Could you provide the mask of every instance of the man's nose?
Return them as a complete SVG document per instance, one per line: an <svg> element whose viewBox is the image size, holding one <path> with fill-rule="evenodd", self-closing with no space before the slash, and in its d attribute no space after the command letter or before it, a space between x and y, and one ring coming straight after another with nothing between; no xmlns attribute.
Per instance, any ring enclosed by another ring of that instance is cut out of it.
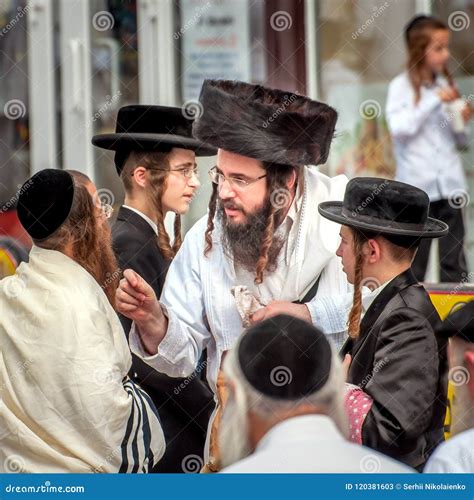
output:
<svg viewBox="0 0 474 500"><path fill-rule="evenodd" d="M232 187L230 183L227 179L225 179L219 183L218 190L219 197L222 199L227 199L232 198L235 196L235 192Z"/></svg>

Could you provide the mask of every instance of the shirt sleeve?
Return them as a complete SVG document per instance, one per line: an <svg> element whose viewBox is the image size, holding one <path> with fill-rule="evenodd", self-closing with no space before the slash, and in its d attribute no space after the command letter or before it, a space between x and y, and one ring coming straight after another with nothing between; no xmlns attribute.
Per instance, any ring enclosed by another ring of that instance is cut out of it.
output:
<svg viewBox="0 0 474 500"><path fill-rule="evenodd" d="M168 327L165 337L158 346L157 354L150 356L144 350L134 323L130 332L130 344L131 350L148 364L158 371L172 377L186 377L191 375L196 368L202 352L209 342L211 335L205 313L200 262L202 258L202 250L195 243L196 236L195 232L190 232L185 239L182 246L170 266L160 301L165 314L168 318Z"/></svg>
<svg viewBox="0 0 474 500"><path fill-rule="evenodd" d="M388 92L386 108L386 115L389 128L393 137L398 138L406 138L415 135L431 113L438 107L441 106L442 101L436 92L421 92L421 96L419 102L415 104L415 94L408 79L403 79L397 78L390 84Z"/></svg>
<svg viewBox="0 0 474 500"><path fill-rule="evenodd" d="M350 310L352 306L352 301L353 297L352 293L346 293L333 296L326 296L318 297L318 293L312 301L305 303L308 309L313 323L317 327L321 329L327 336L333 340L339 349L345 340L347 329L347 321Z"/></svg>

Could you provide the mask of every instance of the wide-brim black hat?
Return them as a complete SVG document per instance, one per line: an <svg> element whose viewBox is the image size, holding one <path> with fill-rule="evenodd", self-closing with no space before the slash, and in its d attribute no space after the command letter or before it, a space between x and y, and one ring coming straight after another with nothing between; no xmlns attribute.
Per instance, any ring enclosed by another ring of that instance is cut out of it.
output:
<svg viewBox="0 0 474 500"><path fill-rule="evenodd" d="M446 235L449 229L446 223L428 216L430 202L427 194L422 190L413 186L396 181L378 178L362 177L351 179L347 185L343 201L328 201L319 204L318 209L322 216L337 223L364 231L396 236L418 238L438 238Z"/></svg>
<svg viewBox="0 0 474 500"><path fill-rule="evenodd" d="M75 190L73 177L66 171L54 169L44 169L34 175L24 183L20 189L18 197L17 213L20 223L33 240L43 240L49 237L62 226L69 216L73 203Z"/></svg>
<svg viewBox="0 0 474 500"><path fill-rule="evenodd" d="M441 336L446 338L455 337L470 343L474 343L474 299L464 305L462 305L449 315L445 319L437 330L437 333Z"/></svg>
<svg viewBox="0 0 474 500"><path fill-rule="evenodd" d="M273 89L238 81L220 80L204 80L199 99L203 111L193 124L193 135L204 142L225 150L262 161L292 166L317 165L324 163L327 159L337 120L337 112L328 105L291 92Z"/></svg>
<svg viewBox="0 0 474 500"><path fill-rule="evenodd" d="M198 156L212 156L217 153L217 149L194 138L192 134L192 126L193 120L185 116L182 109L177 107L138 105L131 105L120 108L118 113L115 133L95 135L92 139L92 144L103 149L116 151L115 162L119 175L123 168L126 158L131 151L162 151L166 152L175 147L192 150Z"/></svg>

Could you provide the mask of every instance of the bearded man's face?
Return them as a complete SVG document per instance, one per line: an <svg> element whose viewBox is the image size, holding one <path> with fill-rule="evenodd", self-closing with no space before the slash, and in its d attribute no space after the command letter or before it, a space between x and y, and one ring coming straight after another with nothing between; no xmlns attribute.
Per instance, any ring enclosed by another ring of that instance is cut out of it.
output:
<svg viewBox="0 0 474 500"><path fill-rule="evenodd" d="M223 228L221 241L225 251L233 260L235 264L249 271L254 273L260 255L265 232L269 222L269 218L272 208L266 181L266 172L260 161L220 149L217 158L217 171L220 176L218 187L218 202L217 215ZM269 252L267 270L276 269L277 259L283 243L281 239L274 237Z"/></svg>

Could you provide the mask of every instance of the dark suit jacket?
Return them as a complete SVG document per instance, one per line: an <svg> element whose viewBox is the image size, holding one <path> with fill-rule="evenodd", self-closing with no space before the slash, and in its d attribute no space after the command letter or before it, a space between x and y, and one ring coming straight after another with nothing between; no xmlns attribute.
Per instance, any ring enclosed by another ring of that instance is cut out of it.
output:
<svg viewBox="0 0 474 500"><path fill-rule="evenodd" d="M202 457L209 418L214 406L212 392L197 372L186 379L172 378L155 370L132 353L131 376L150 396L158 409L167 445L166 453L156 468L158 472L183 472L182 461L187 455L194 454ZM152 227L140 215L122 206L112 229L113 246L121 270L132 269L142 276L153 288L157 296L160 297L169 264L162 256L156 241L156 235ZM127 318L120 316L127 338L131 327L131 321Z"/></svg>
<svg viewBox="0 0 474 500"><path fill-rule="evenodd" d="M417 282L412 272L408 270L395 278L379 294L366 312L361 323L360 336L356 341L349 339L342 348L341 355L352 354L352 361L348 375L348 382L359 386L374 399L373 405L364 422L362 430L362 443L416 468L422 467L433 450L444 438L443 430L447 401L447 342L434 333L440 319L424 287Z"/></svg>

